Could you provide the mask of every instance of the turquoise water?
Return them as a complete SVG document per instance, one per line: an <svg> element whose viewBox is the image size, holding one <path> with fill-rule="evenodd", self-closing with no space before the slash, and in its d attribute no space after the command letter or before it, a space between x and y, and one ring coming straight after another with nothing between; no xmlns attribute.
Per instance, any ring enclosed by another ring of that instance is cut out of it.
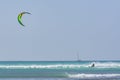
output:
<svg viewBox="0 0 120 80"><path fill-rule="evenodd" d="M0 64L0 80L109 80L120 80L120 61L1 61ZM90 66L94 63L96 65L93 67Z"/></svg>

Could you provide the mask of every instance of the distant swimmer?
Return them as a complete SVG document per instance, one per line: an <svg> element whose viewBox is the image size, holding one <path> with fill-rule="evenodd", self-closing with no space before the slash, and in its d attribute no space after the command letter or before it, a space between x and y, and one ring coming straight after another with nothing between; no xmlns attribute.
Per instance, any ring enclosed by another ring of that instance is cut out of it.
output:
<svg viewBox="0 0 120 80"><path fill-rule="evenodd" d="M91 66L91 67L95 67L95 66L94 62Z"/></svg>

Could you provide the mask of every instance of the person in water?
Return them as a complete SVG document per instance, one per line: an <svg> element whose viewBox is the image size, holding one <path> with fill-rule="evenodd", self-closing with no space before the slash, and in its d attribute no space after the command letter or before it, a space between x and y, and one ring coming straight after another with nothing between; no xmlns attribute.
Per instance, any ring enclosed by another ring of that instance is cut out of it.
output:
<svg viewBox="0 0 120 80"><path fill-rule="evenodd" d="M95 67L95 66L94 62L91 66L91 67Z"/></svg>

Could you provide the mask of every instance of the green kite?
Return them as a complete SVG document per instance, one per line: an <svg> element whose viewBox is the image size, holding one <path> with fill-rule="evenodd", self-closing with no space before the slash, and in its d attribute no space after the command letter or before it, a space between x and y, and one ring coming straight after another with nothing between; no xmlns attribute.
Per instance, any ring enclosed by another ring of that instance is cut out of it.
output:
<svg viewBox="0 0 120 80"><path fill-rule="evenodd" d="M19 23L23 26L26 26L22 23L22 19L21 19L24 13L25 14L32 14L28 12L22 12L18 15L18 19L17 17Z"/></svg>

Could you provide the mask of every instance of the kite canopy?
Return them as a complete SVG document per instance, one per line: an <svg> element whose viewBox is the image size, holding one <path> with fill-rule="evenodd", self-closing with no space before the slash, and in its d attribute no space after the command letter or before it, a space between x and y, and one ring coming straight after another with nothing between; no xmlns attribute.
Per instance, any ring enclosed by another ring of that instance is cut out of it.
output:
<svg viewBox="0 0 120 80"><path fill-rule="evenodd" d="M25 14L32 14L28 12L21 12L18 16L18 21L22 26L26 26L22 23L22 19L21 19L24 13Z"/></svg>

